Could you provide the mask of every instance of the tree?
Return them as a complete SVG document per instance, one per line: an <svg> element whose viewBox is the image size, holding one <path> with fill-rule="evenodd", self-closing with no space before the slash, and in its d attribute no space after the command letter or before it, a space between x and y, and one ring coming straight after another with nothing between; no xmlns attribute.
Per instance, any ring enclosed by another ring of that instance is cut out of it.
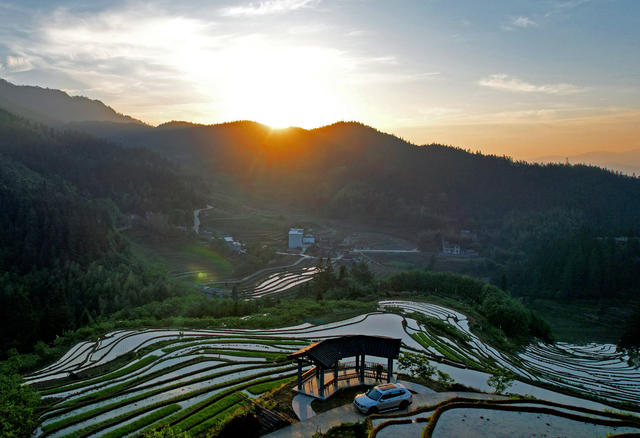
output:
<svg viewBox="0 0 640 438"><path fill-rule="evenodd" d="M411 353L402 353L398 359L399 368L407 371L414 377L426 380L430 380L436 372L435 366L431 365L427 357L423 355Z"/></svg>
<svg viewBox="0 0 640 438"><path fill-rule="evenodd" d="M438 379L437 380L439 384L446 388L450 388L454 381L449 374L443 371L439 370L437 370Z"/></svg>
<svg viewBox="0 0 640 438"><path fill-rule="evenodd" d="M618 346L629 354L630 358L630 362L638 366L640 365L640 305L638 305L633 313L626 323L625 331L618 343Z"/></svg>
<svg viewBox="0 0 640 438"><path fill-rule="evenodd" d="M487 384L494 389L494 394L501 394L505 391L510 387L511 387L516 376L511 371L497 368L492 371L492 375L487 379Z"/></svg>
<svg viewBox="0 0 640 438"><path fill-rule="evenodd" d="M234 285L232 289L232 297L235 302L237 302L239 298L239 293L238 286L236 285Z"/></svg>

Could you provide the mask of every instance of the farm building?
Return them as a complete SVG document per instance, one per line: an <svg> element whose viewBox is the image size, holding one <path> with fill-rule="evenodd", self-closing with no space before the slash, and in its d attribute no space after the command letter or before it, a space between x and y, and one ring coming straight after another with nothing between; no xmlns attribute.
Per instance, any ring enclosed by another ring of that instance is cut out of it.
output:
<svg viewBox="0 0 640 438"><path fill-rule="evenodd" d="M452 255L459 255L462 253L460 245L448 241L444 239L442 241L442 252L443 254Z"/></svg>
<svg viewBox="0 0 640 438"><path fill-rule="evenodd" d="M304 230L300 228L290 228L288 235L288 249L302 248L303 244L303 240Z"/></svg>

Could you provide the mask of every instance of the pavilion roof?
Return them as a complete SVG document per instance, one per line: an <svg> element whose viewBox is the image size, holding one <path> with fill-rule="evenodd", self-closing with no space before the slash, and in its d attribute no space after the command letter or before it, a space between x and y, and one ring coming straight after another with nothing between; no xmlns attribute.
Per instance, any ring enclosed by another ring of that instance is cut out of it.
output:
<svg viewBox="0 0 640 438"><path fill-rule="evenodd" d="M290 358L306 358L326 368L332 367L336 362L345 357L355 356L361 354L397 359L399 355L401 339L380 336L360 335L347 335L339 337L327 339L312 344L287 356Z"/></svg>

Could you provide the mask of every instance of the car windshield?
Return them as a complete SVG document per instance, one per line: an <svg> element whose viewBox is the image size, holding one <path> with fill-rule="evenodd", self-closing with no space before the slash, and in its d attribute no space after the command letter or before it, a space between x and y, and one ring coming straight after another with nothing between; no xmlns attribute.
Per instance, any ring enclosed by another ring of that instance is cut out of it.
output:
<svg viewBox="0 0 640 438"><path fill-rule="evenodd" d="M378 401L382 394L381 393L381 392L374 388L367 393L367 395L370 399Z"/></svg>

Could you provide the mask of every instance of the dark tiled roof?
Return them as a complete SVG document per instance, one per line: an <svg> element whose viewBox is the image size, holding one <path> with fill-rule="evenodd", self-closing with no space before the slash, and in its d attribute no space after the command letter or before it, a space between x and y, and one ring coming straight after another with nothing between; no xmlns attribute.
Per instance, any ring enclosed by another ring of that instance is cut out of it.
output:
<svg viewBox="0 0 640 438"><path fill-rule="evenodd" d="M339 360L346 357L353 357L360 354L382 357L393 358L398 358L400 349L401 339L379 336L357 335L348 335L335 338L328 339L315 343L303 348L296 352L287 356L290 358L297 358L304 357L322 365L326 368L330 368Z"/></svg>

